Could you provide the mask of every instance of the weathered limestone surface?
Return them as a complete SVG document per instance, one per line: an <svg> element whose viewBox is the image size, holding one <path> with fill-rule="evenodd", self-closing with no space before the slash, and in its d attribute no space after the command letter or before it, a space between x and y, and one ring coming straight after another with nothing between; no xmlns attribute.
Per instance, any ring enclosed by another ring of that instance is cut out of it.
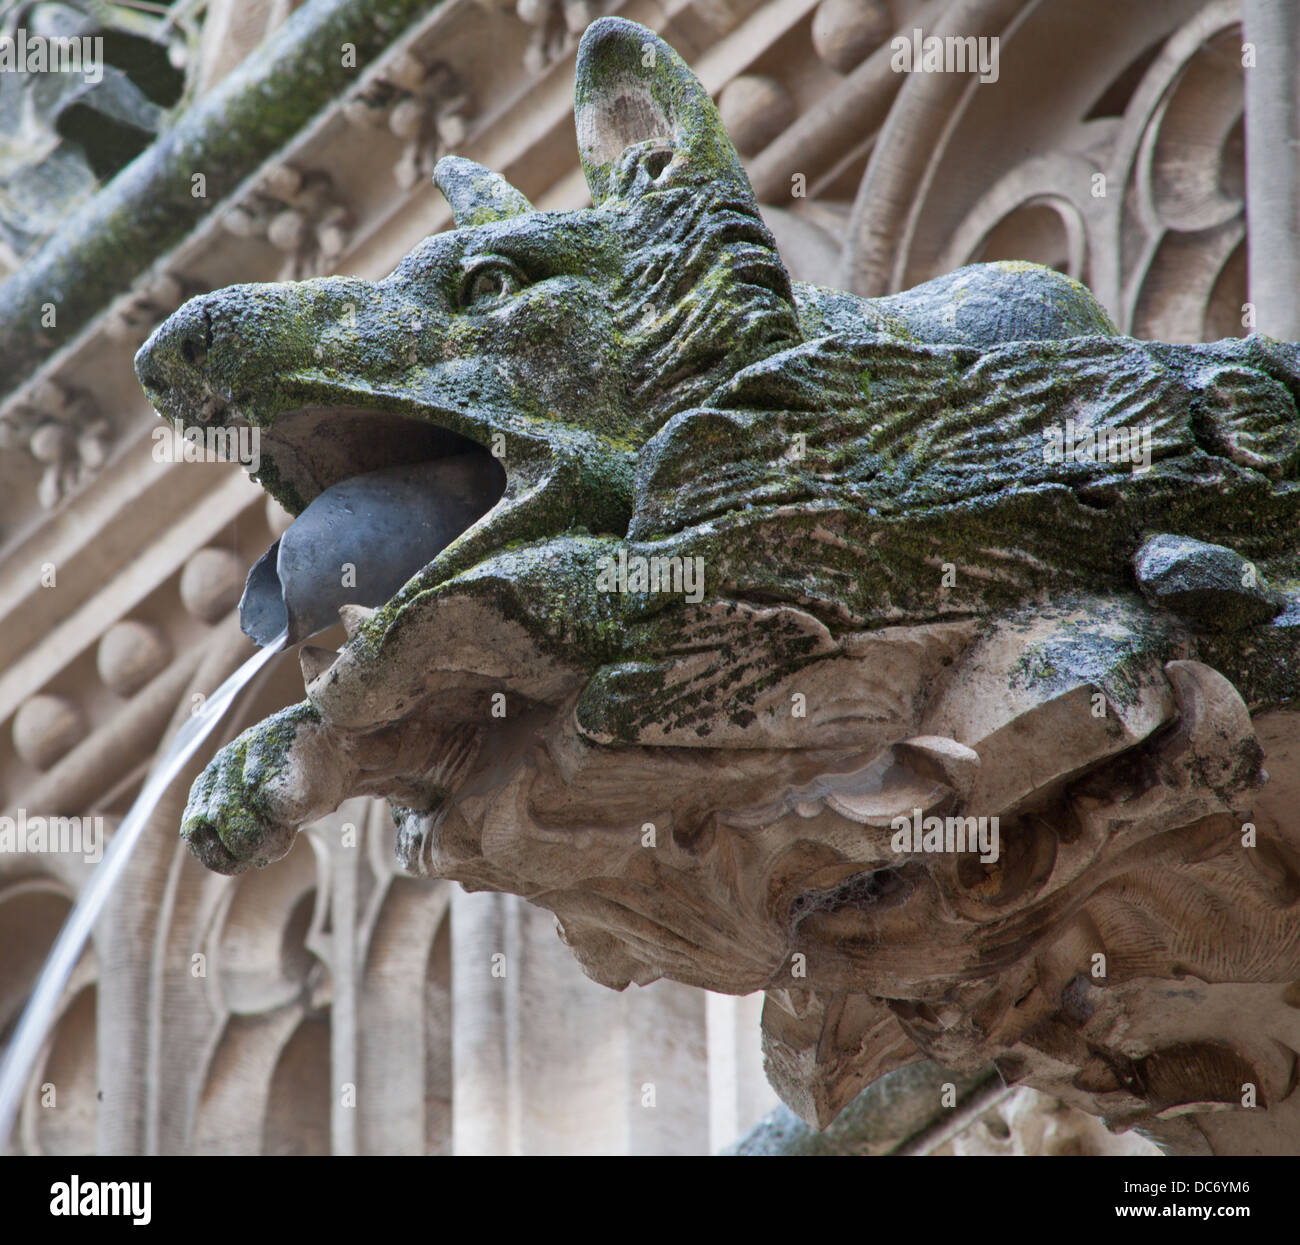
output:
<svg viewBox="0 0 1300 1245"><path fill-rule="evenodd" d="M868 1083L923 1054L953 1069L985 1066L1186 1151L1280 1151L1300 1145L1295 1069L1300 1043L1296 723L1300 484L1299 347L1258 337L1176 347L1124 338L1080 284L1032 265L976 267L877 303L790 282L714 104L674 51L642 26L607 18L589 28L577 60L576 129L594 209L540 214L496 174L454 158L436 172L461 228L420 245L387 280L234 287L191 301L154 334L136 363L151 402L165 415L262 429L264 487L292 513L346 475L473 448L499 456L509 476L504 498L375 613L347 612L348 641L328 667L304 657L308 699L231 743L193 786L182 829L200 860L225 873L265 864L289 851L298 826L363 793L394 800L399 858L407 871L520 895L558 914L562 936L589 975L617 989L662 978L736 995L764 989L768 1076L799 1115L825 1125ZM998 827L998 845L956 851L948 834Z"/></svg>
<svg viewBox="0 0 1300 1245"><path fill-rule="evenodd" d="M140 15L134 26L201 32L181 124L73 221L41 208L55 243L28 261L0 307L6 362L31 383L0 396L0 784L7 814L102 814L109 835L178 719L249 653L231 618L212 625L183 602L178 584L219 550L247 567L290 520L233 465L154 462L153 420L130 360L151 329L194 293L242 282L341 272L377 280L452 215L427 173L448 150L503 172L538 208L574 210L590 202L573 140L572 78L585 6L447 0L385 25L395 6L303 0L295 33L239 62L293 5L212 0L177 21ZM893 72L890 37L944 22L955 1L615 0L602 6L653 27L685 55L714 99L723 96L752 136L795 101L791 123L744 162L802 306L825 305L827 296L800 282L889 296L944 274L968 296L957 306L933 303L943 334L982 327L972 310L990 299L965 284L985 260L1036 260L1086 282L1122 334L1188 344L1257 330L1295 340L1294 163L1277 159L1295 109L1295 17L1289 0L1089 0L961 0L961 29L1001 35L1000 79ZM363 800L309 827L284 865L227 879L207 873L175 836L192 773L179 780L132 864L121 907L103 922L71 986L11 1146L30 1152L191 1152L218 1134L228 1152L444 1153L453 1148L452 1115L484 1107L499 1063L453 1058L448 1035L519 992L503 1059L530 1072L506 1085L511 1145L526 1153L595 1147L727 1148L761 1112L755 1028L762 999L692 992L699 1014L674 1023L707 1036L709 1094L640 1106L640 1085L662 1076L652 1048L637 1067L615 1058L558 1131L536 1112L538 1077L561 1087L597 1070L560 1034L568 1021L590 1030L654 1032L659 986L614 993L587 983L542 913L521 921L524 899L485 893L442 904L446 882L394 876L391 817L381 800ZM0 853L0 1029L12 1023L63 916L94 867L64 856ZM1243 687L1291 658L1281 630L1215 636L1196 623L1205 661ZM527 958L527 978L491 978L487 958L446 959L481 903ZM1026 1132L1017 1118L973 1124L951 1144L1056 1149L1077 1118L1035 1107ZM231 733L302 697L303 680L288 658L231 724ZM44 736L52 764L42 771L19 752L37 737L13 728L54 697L79 729ZM302 22L341 17L366 46L356 69L320 59L334 44L302 33ZM810 1141L833 1148L873 1110L871 1092ZM1255 717L1273 792L1295 761ZM228 100L265 89L293 108L224 110ZM285 994L311 979L307 1013L287 1024ZM146 232L125 248L113 222L124 204ZM940 1112L944 1129L968 1121L965 1098ZM162 232L131 206L145 202L176 225ZM307 850L339 844L341 821L360 831L351 850ZM11 155L39 160L24 126ZM220 129L223 156L213 165L208 126ZM68 8L42 2L29 27ZM327 662L344 631L316 640ZM207 198L193 197L193 172L207 172ZM1046 334L1050 300L1027 321ZM935 1065L909 1063L877 1086ZM58 329L37 314L53 294ZM343 1083L356 1083L356 1108L342 1106ZM1243 556L1230 535L1209 540Z"/></svg>

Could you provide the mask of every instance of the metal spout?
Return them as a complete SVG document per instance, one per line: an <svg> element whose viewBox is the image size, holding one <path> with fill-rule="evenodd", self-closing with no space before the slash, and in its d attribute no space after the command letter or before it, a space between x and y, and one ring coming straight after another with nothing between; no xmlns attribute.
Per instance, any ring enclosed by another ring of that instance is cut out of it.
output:
<svg viewBox="0 0 1300 1245"><path fill-rule="evenodd" d="M319 494L251 569L240 604L241 628L262 647L286 633L292 646L324 630L339 620L339 607L349 603L379 607L442 550L490 510L504 492L505 474L498 462L487 453L467 453L375 471L345 479Z"/></svg>

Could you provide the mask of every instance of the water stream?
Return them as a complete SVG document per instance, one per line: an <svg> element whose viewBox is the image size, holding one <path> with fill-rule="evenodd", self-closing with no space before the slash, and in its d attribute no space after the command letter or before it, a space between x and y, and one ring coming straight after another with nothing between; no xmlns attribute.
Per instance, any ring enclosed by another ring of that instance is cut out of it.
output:
<svg viewBox="0 0 1300 1245"><path fill-rule="evenodd" d="M286 644L287 631L260 649L235 671L176 733L167 752L143 786L65 922L17 1026L0 1069L0 1153L9 1137L34 1065L44 1045L64 990L108 897L122 873L151 816L166 791L220 721L237 696Z"/></svg>

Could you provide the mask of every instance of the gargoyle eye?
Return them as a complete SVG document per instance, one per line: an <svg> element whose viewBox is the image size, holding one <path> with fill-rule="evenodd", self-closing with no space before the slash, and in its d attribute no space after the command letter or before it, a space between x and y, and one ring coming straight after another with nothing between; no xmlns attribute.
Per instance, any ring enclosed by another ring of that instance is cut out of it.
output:
<svg viewBox="0 0 1300 1245"><path fill-rule="evenodd" d="M467 269L462 280L459 302L462 309L474 311L490 311L503 304L518 293L526 285L526 280L515 265L509 261L498 257L480 260Z"/></svg>

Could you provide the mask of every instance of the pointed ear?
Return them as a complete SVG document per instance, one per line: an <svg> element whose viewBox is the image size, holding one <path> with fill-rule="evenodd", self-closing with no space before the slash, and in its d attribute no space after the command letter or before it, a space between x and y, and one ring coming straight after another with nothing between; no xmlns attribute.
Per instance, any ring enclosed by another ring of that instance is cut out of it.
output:
<svg viewBox="0 0 1300 1245"><path fill-rule="evenodd" d="M437 162L432 178L451 206L455 223L458 228L482 224L528 213L534 210L526 197L500 175L470 160L454 156L445 156Z"/></svg>
<svg viewBox="0 0 1300 1245"><path fill-rule="evenodd" d="M654 188L727 182L752 201L753 193L737 152L708 94L681 57L653 31L626 19L604 16L588 27L579 46L575 82L575 118L581 163L595 204Z"/></svg>

